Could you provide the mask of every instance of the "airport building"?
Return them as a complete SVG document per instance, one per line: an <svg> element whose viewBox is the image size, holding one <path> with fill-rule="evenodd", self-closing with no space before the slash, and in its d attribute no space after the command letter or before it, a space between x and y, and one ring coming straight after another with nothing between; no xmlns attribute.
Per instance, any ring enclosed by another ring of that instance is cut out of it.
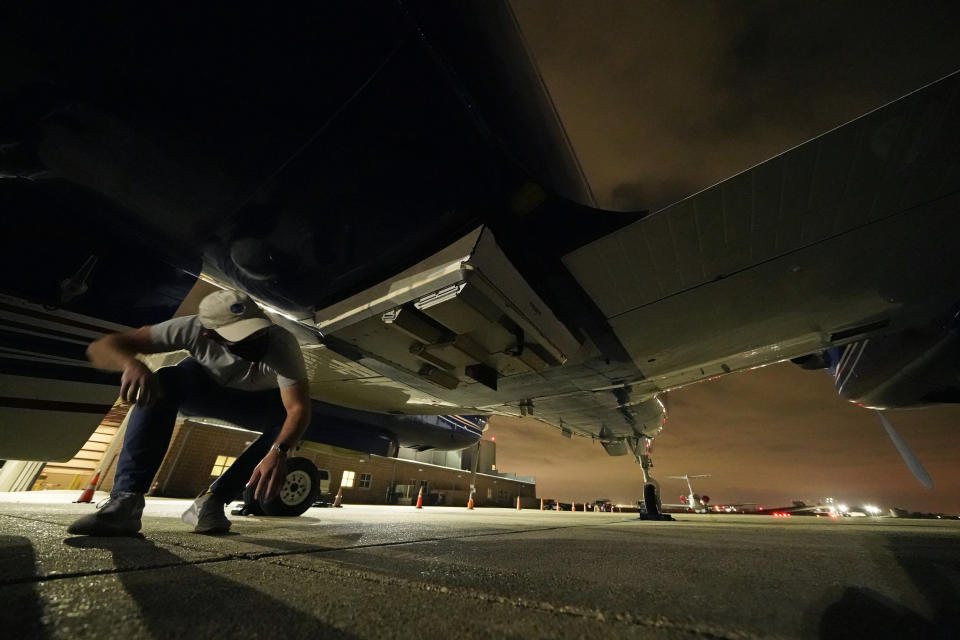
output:
<svg viewBox="0 0 960 640"><path fill-rule="evenodd" d="M518 496L525 507L537 504L535 478L501 472L496 466L496 442L481 439L478 444L461 451L422 451L401 447L396 459L307 442L292 455L308 458L321 470L321 497L328 500L340 490L345 504L412 504L422 487L426 505L466 506L472 481L476 484L475 502L477 506L515 507ZM226 469L259 434L251 431L192 419L180 419L176 424L170 446L150 489L149 495L190 499L201 493ZM92 479L97 469L103 469L96 489L110 491L121 443L117 437L127 409L119 405L114 407L88 441L71 461L63 463L34 464L35 481L27 485L35 489L83 489Z"/></svg>

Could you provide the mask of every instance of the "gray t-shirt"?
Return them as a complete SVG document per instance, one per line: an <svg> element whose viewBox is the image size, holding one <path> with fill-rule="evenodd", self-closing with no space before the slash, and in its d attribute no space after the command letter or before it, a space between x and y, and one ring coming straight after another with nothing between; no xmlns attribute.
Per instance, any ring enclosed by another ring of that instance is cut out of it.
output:
<svg viewBox="0 0 960 640"><path fill-rule="evenodd" d="M203 328L197 316L186 316L169 320L152 326L150 330L152 341L159 351L173 351L185 349L223 386L250 391L287 387L308 380L302 353L296 339L290 332L276 325L269 328L270 342L266 355L260 362L254 363L238 357L218 342L204 337L201 333Z"/></svg>

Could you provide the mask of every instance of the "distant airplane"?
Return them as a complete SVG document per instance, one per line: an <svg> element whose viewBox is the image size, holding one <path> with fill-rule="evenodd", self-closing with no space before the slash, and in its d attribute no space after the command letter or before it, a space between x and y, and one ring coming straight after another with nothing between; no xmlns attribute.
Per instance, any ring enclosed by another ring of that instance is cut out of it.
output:
<svg viewBox="0 0 960 640"><path fill-rule="evenodd" d="M736 156L757 131L774 131L779 156L743 156L742 171L711 187L681 172L708 160L675 152L671 141L639 139L603 105L628 101L637 117L663 118L665 96L637 90L624 73L595 73L591 86L572 87L545 72L509 2L404 2L246 8L132 12L69 3L52 10L25 2L2 26L8 72L0 80L0 195L5 225L0 260L0 459L70 459L116 398L115 377L90 368L83 350L97 336L193 312L199 293L215 285L247 291L300 339L319 413L310 436L394 453L396 442L437 447L433 434L457 447L470 446L489 415L528 417L573 435L598 439L610 456L633 455L641 466L644 502L655 511L660 501L652 475L651 444L667 422L663 394L694 383L787 360L809 369L830 369L841 397L876 410L960 402L957 375L960 323L960 76L910 75L908 93L808 140L781 136L779 113L752 109L765 90L743 90L755 74L776 69L778 47L750 47L750 64L703 61L703 69L737 69L702 91L669 98L670 117L685 127L674 142L693 137L709 139L711 157ZM585 120L600 121L637 157L665 145L676 158L646 165L676 192L674 203L656 211L611 212L597 204L600 187L644 201L647 174L627 183L607 171L616 161L583 165L592 141L573 139L553 100L558 91L576 95ZM837 68L855 78L858 66L837 62L844 52L870 51L866 25L810 60L809 79ZM803 86L804 119L841 101L841 94L822 96ZM687 122L688 109L706 104L725 134L701 135L702 122ZM884 426L917 477L928 486L929 478L885 419ZM576 34L599 43L609 34L598 28ZM879 78L873 54L859 64ZM716 34L716 41L740 42L744 34Z"/></svg>
<svg viewBox="0 0 960 640"><path fill-rule="evenodd" d="M735 512L742 507L757 504L752 502L725 503L721 505L714 505L711 509L709 496L695 493L692 487L691 479L696 478L706 478L712 476L709 474L701 474L697 475L689 475L667 476L668 478L685 480L688 488L688 494L680 496L681 504L661 504L662 507L686 509L697 513L718 512L723 512L728 513Z"/></svg>
<svg viewBox="0 0 960 640"><path fill-rule="evenodd" d="M688 488L688 494L680 496L681 504L662 504L663 507L688 509L697 513L706 513L709 509L708 505L710 500L710 496L697 494L693 490L690 480L693 478L706 478L712 476L709 474L700 474L698 475L690 475L668 476L668 478L685 480Z"/></svg>

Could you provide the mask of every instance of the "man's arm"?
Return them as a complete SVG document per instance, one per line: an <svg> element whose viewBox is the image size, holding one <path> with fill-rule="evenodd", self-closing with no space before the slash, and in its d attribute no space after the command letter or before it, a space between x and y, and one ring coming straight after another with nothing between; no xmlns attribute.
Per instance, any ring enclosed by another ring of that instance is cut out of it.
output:
<svg viewBox="0 0 960 640"><path fill-rule="evenodd" d="M148 404L156 398L157 389L156 380L149 368L136 358L137 354L157 353L156 348L150 334L150 326L122 333L109 334L91 343L86 350L87 356L96 368L122 372L120 395L122 400L133 403Z"/></svg>
<svg viewBox="0 0 960 640"><path fill-rule="evenodd" d="M279 389L286 412L286 418L275 443L288 446L291 450L299 443L310 421L311 415L311 406L308 383L302 382ZM259 500L262 496L268 501L277 495L286 477L286 455L275 450L271 449L254 470L246 486L254 488L254 497Z"/></svg>

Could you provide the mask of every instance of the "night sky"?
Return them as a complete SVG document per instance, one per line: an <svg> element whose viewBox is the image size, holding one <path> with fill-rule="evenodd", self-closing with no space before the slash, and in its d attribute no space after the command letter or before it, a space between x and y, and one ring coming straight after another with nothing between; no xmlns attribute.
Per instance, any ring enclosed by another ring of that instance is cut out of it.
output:
<svg viewBox="0 0 960 640"><path fill-rule="evenodd" d="M668 399L669 419L661 435L653 443L654 476L660 482L663 502L677 503L687 487L683 481L666 479L667 475L712 474L710 478L694 480L694 490L709 495L713 504L728 502L757 502L769 506L788 506L792 500L814 501L831 496L850 504L867 504L935 512L960 513L960 466L957 457L960 446L960 407L946 406L926 409L889 411L888 417L934 479L934 490L928 491L915 480L884 431L875 412L856 407L840 398L833 389L833 379L823 371L806 371L788 362L748 372L738 373L671 392ZM498 470L536 476L539 495L568 502L606 498L623 503L635 503L642 488L642 474L632 456L608 457L599 443L583 438L565 439L557 429L530 419L494 417L484 437L496 436Z"/></svg>
<svg viewBox="0 0 960 640"><path fill-rule="evenodd" d="M960 68L960 31L954 3L847 3L841 2L747 3L557 2L514 0L515 13L599 205L614 210L656 210ZM686 485L665 475L712 473L694 484L695 491L710 495L713 503L751 501L773 506L830 496L854 504L872 502L879 506L960 513L960 470L958 466L960 407L890 412L889 417L933 477L935 490L924 490L905 467L874 413L851 405L838 397L827 373L803 371L787 362L697 385L670 394L668 424L654 445L655 476L660 480L664 502L677 502ZM537 476L539 494L567 501L606 498L633 504L641 491L641 472L631 457L609 458L597 442L563 438L556 429L529 419L494 418L487 434L497 436L499 469Z"/></svg>
<svg viewBox="0 0 960 640"><path fill-rule="evenodd" d="M955 2L932 1L923 3L822 1L747 3L686 3L621 0L597 2L514 0L511 6L600 207L617 210L658 209L717 182L950 73L960 68L960 9Z"/></svg>

